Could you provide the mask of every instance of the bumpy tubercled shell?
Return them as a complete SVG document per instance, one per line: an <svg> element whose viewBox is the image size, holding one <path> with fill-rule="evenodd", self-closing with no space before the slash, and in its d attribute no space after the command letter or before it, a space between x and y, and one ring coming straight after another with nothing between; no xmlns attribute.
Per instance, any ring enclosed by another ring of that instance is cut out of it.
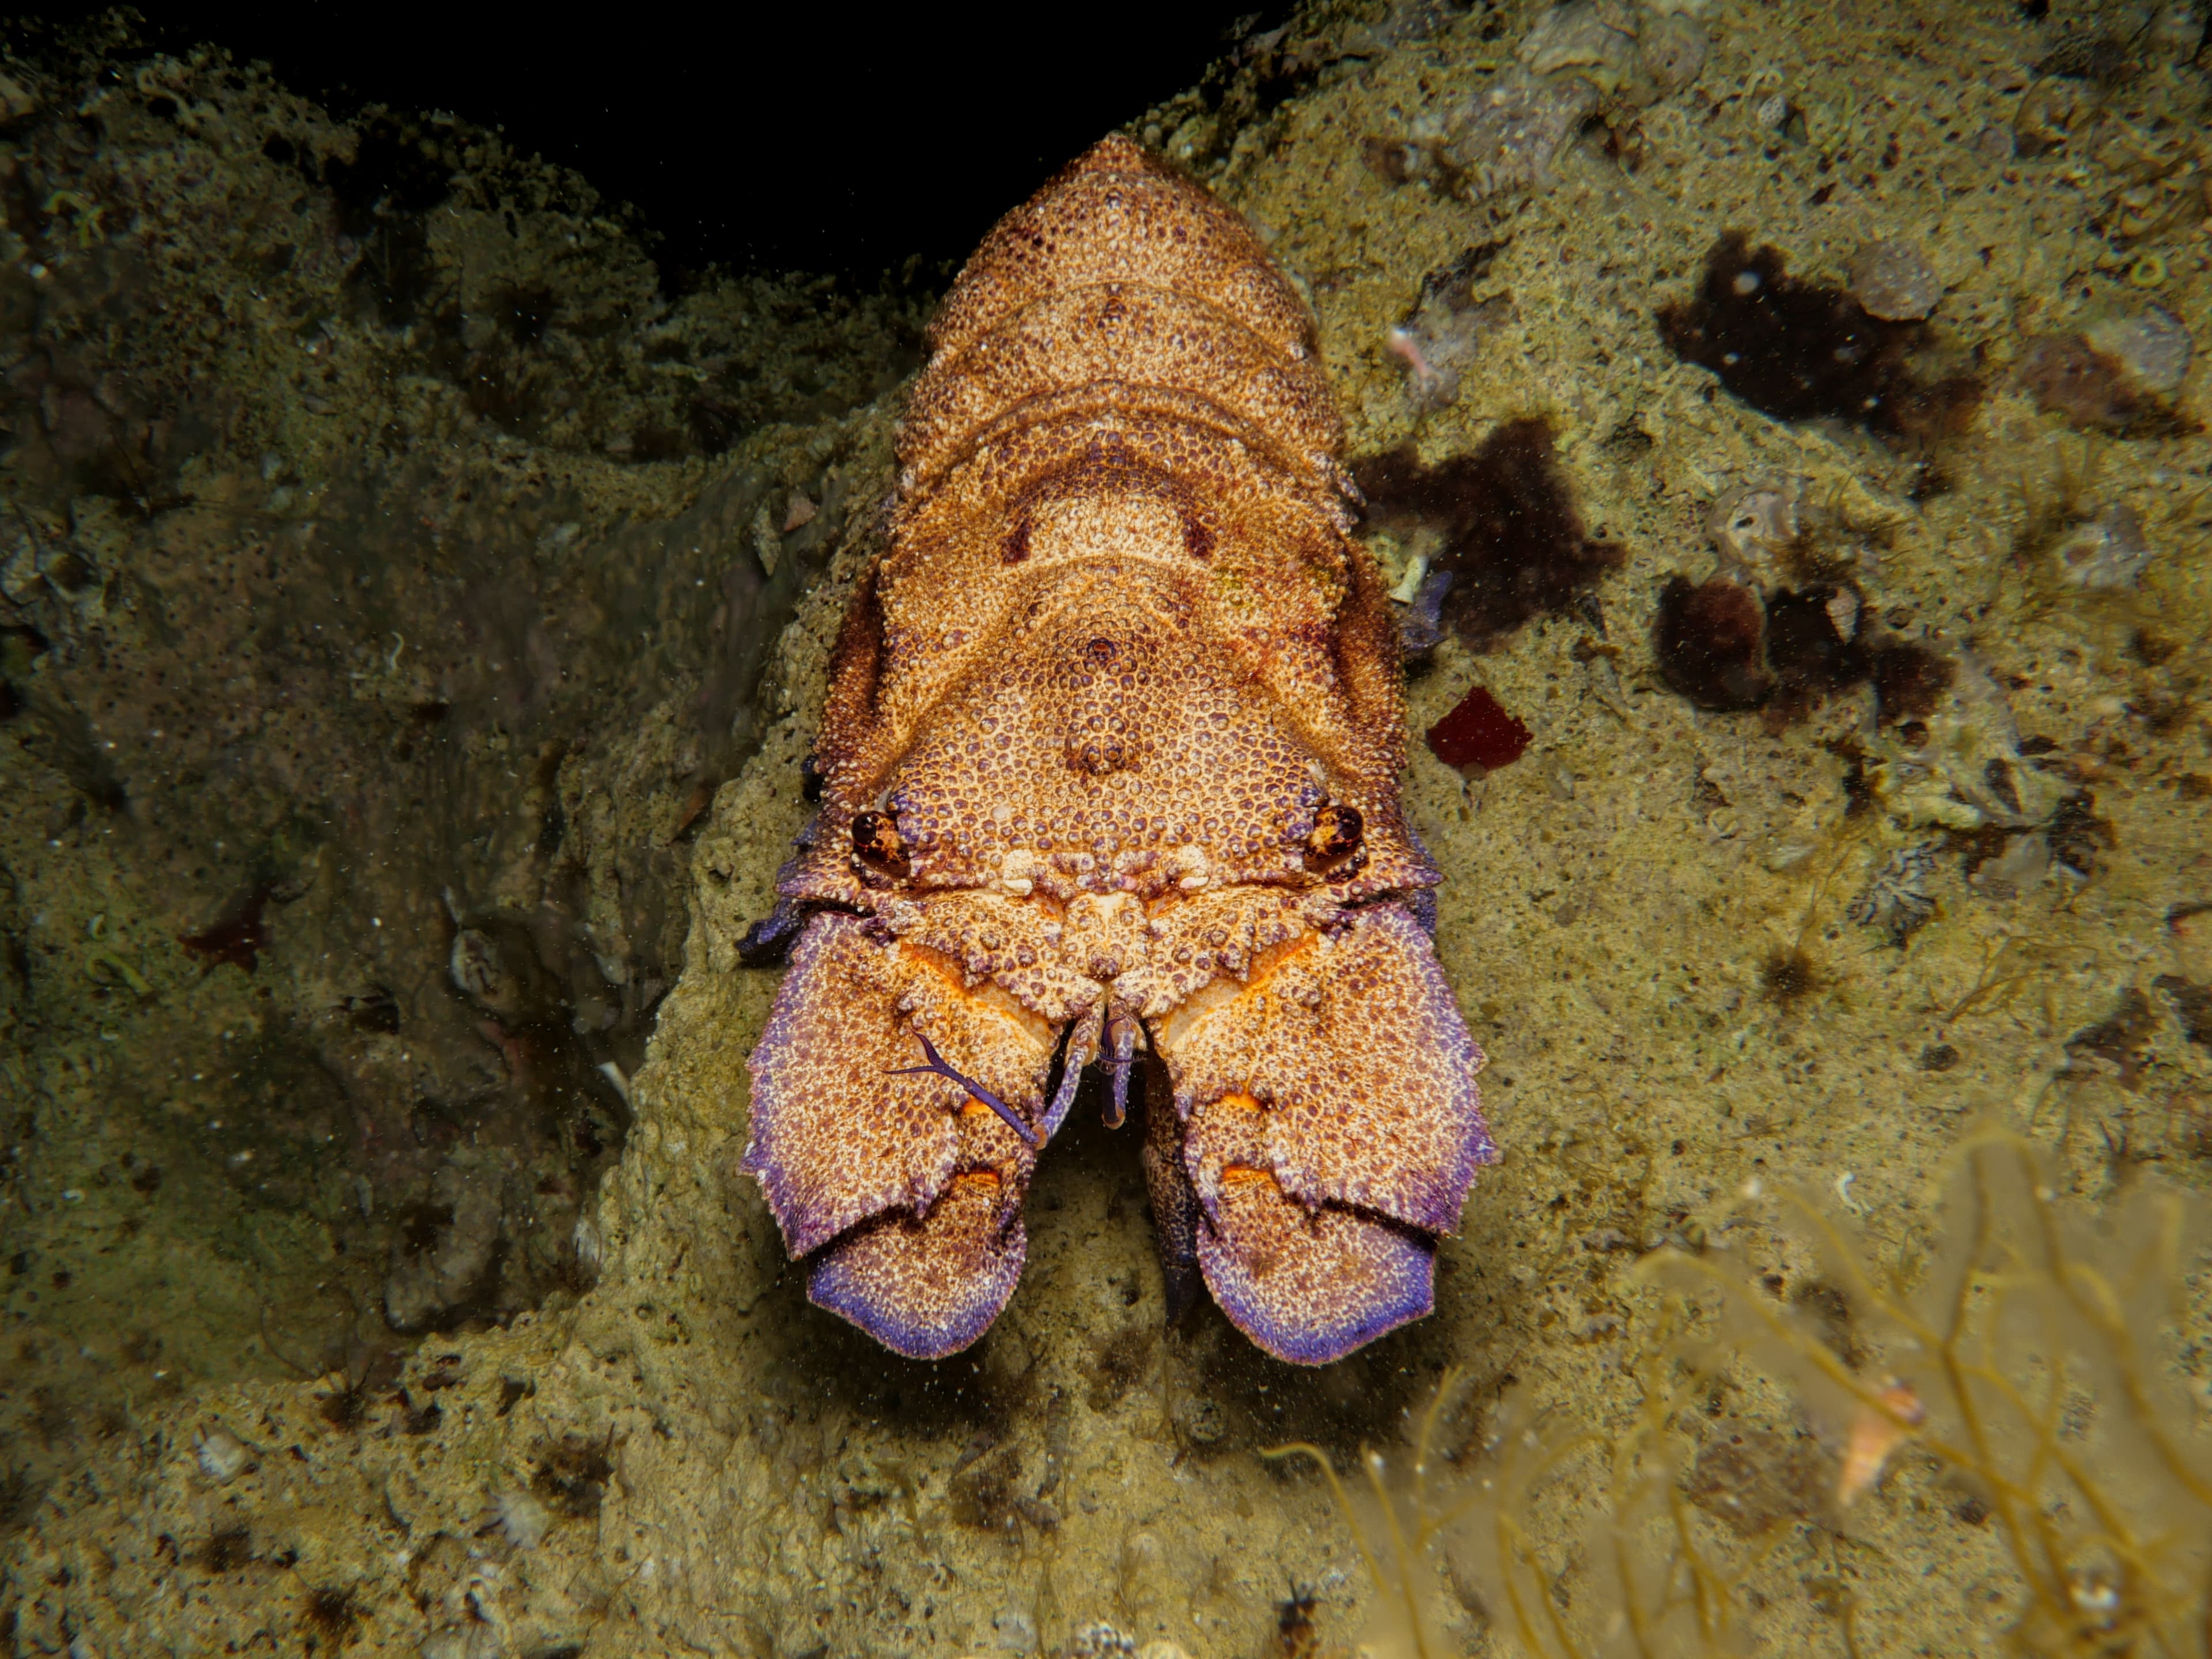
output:
<svg viewBox="0 0 2212 1659"><path fill-rule="evenodd" d="M780 881L783 919L806 918L764 1036L752 1056L752 1133L745 1157L817 1302L908 1356L939 1358L976 1340L1011 1297L1024 1257L1024 1193L1094 1061L1113 1077L1117 1116L1133 1064L1148 1075L1144 1157L1172 1305L1204 1284L1241 1329L1283 1359L1325 1363L1431 1310L1436 1239L1455 1229L1475 1168L1496 1159L1474 1081L1482 1062L1437 965L1415 902L1439 877L1406 824L1398 793L1405 725L1394 621L1375 565L1348 535L1339 419L1304 307L1236 215L1121 137L1100 143L991 232L944 304L898 444L902 470L887 550L846 618L818 745L821 816Z"/></svg>

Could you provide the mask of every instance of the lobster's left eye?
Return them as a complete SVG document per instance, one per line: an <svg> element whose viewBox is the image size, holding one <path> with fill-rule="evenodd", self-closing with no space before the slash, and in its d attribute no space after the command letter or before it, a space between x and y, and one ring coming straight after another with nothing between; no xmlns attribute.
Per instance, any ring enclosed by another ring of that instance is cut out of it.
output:
<svg viewBox="0 0 2212 1659"><path fill-rule="evenodd" d="M910 860L894 819L888 814L870 811L855 814L851 825L854 860L863 874L902 878L910 873Z"/></svg>
<svg viewBox="0 0 2212 1659"><path fill-rule="evenodd" d="M1307 840L1306 860L1309 868L1318 873L1336 873L1346 862L1361 854L1364 820L1357 807L1332 804L1322 806L1316 814L1314 828Z"/></svg>

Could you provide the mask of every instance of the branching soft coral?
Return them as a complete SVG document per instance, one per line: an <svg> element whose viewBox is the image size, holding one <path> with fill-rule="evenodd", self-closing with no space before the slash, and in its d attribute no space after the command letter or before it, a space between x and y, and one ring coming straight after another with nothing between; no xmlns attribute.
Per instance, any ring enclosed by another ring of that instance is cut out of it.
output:
<svg viewBox="0 0 2212 1659"><path fill-rule="evenodd" d="M1801 1196L1783 1200L1823 1261L1818 1294L1784 1302L1720 1249L1656 1251L1631 1271L1665 1296L1632 1370L1641 1395L1632 1419L1606 1436L1535 1412L1520 1389L1498 1404L1481 1452L1454 1459L1442 1449L1459 1389L1451 1373L1415 1425L1410 1465L1400 1474L1381 1453L1362 1448L1362 1480L1349 1487L1316 1446L1284 1446L1265 1455L1320 1463L1376 1593L1373 1650L1416 1659L1452 1651L1440 1633L1437 1557L1444 1553L1488 1614L1492 1650L1547 1659L1738 1653L1762 1633L1744 1583L1765 1547L1743 1559L1697 1508L1706 1456L1690 1466L1685 1425L1740 1363L1783 1381L1840 1456L1832 1488L1817 1501L1822 1529L1879 1481L1893 1454L1910 1442L1947 1468L1995 1523L2011 1570L2000 1598L2008 1635L2022 1652L2064 1659L2124 1654L2206 1656L2212 1632L2212 1455L2172 1376L2166 1343L2189 1323L2183 1273L2195 1261L2203 1207L2146 1180L2097 1226L2054 1197L2033 1146L2008 1131L1980 1128L1958 1151L1941 1237L1908 1286L1892 1282L1865 1245ZM1838 1598L1848 1649L1858 1652L1849 1595ZM1917 1577L1897 1589L1900 1605L1926 1590Z"/></svg>

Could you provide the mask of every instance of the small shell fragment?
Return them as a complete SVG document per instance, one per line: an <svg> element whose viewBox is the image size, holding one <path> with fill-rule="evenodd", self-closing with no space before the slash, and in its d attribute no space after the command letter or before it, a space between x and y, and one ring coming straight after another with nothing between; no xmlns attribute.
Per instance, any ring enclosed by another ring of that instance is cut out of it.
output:
<svg viewBox="0 0 2212 1659"><path fill-rule="evenodd" d="M1850 293L1875 318L1894 321L1921 320L1930 315L1942 296L1943 288L1927 257L1917 244L1900 240L1882 240L1865 244L1854 255L1848 271Z"/></svg>
<svg viewBox="0 0 2212 1659"><path fill-rule="evenodd" d="M2055 550L2062 573L2071 584L2093 591L2112 591L2135 586L2151 561L2152 550L2135 512L2124 504L2111 507L2094 520L2074 526L2058 543Z"/></svg>
<svg viewBox="0 0 2212 1659"><path fill-rule="evenodd" d="M1805 500L1807 480L1799 475L1754 481L1717 500L1707 518L1707 532L1721 557L1724 572L1765 585L1777 580L1784 558L1799 544L1803 532L1802 510Z"/></svg>
<svg viewBox="0 0 2212 1659"><path fill-rule="evenodd" d="M219 1422L204 1425L195 1437L194 1450L200 1470L209 1480L227 1486L245 1469L251 1459L250 1449Z"/></svg>
<svg viewBox="0 0 2212 1659"><path fill-rule="evenodd" d="M2137 384L2150 392L2168 397L2179 390L2187 374L2193 354L2193 341L2186 326L2168 310L2152 304L2135 313L2108 313L2089 323L2081 332L2092 348L2123 363Z"/></svg>
<svg viewBox="0 0 2212 1659"><path fill-rule="evenodd" d="M1784 842L1776 843L1770 847L1764 858L1765 867L1771 873L1784 873L1802 867L1808 861L1815 849L1812 845L1803 842Z"/></svg>
<svg viewBox="0 0 2212 1659"><path fill-rule="evenodd" d="M1517 59L1536 75L1549 76L1565 70L1579 73L1608 94L1619 88L1630 74L1636 57L1637 42L1629 33L1608 25L1592 0L1575 0L1571 3L1553 6L1540 17L1516 52Z"/></svg>
<svg viewBox="0 0 2212 1659"><path fill-rule="evenodd" d="M1925 888L1934 872L1936 857L1942 843L1931 841L1899 849L1848 908L1847 914L1850 921L1884 935L1890 944L1901 948L1913 933L1932 918L1936 904Z"/></svg>
<svg viewBox="0 0 2212 1659"><path fill-rule="evenodd" d="M1891 1454L1925 1421L1927 1411L1917 1393L1906 1383L1893 1380L1881 1390L1875 1403L1861 1405L1853 1417L1838 1483L1837 1503L1846 1507L1876 1484Z"/></svg>

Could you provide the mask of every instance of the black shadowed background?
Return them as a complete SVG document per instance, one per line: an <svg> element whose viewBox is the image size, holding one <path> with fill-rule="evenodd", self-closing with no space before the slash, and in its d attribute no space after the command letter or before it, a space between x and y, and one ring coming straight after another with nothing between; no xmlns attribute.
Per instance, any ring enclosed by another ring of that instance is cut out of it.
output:
<svg viewBox="0 0 2212 1659"><path fill-rule="evenodd" d="M453 114L581 173L611 202L634 204L651 234L669 286L704 268L834 273L865 281L902 269L930 286L968 253L990 223L1107 131L1195 83L1240 35L1279 23L1291 8L1235 0L1125 0L1112 8L742 6L538 7L294 0L289 4L150 4L137 9L144 39L167 51L210 41L244 62L264 58L284 83L345 117L366 104ZM64 27L100 15L104 7L50 3L15 13Z"/></svg>

